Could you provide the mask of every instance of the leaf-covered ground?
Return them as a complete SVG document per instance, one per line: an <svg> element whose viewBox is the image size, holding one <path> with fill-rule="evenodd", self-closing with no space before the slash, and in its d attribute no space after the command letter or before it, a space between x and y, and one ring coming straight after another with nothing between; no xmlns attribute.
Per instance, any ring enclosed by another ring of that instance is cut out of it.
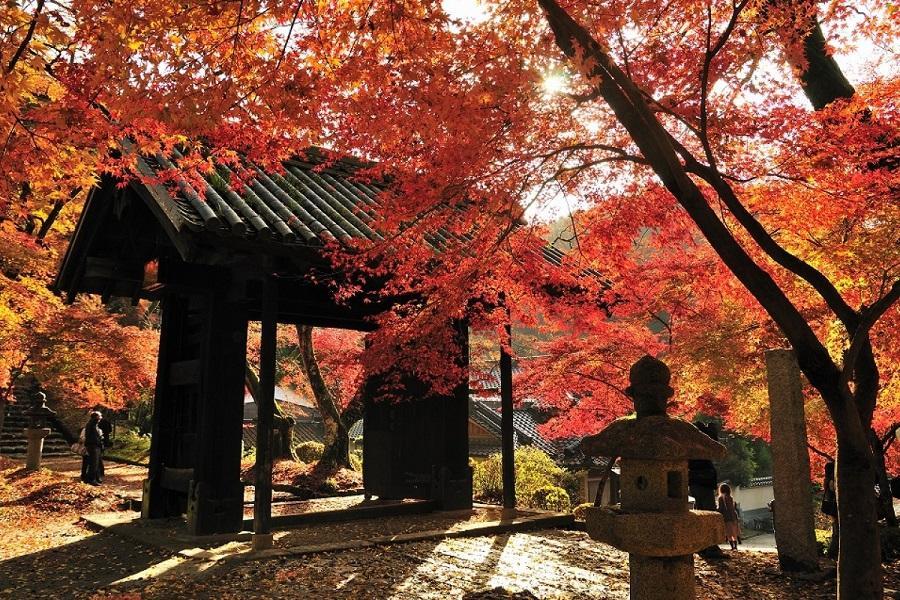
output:
<svg viewBox="0 0 900 600"><path fill-rule="evenodd" d="M628 599L627 555L575 531L549 530L399 544L258 561L190 559L153 546L141 544L109 531L94 533L79 523L79 514L115 509L121 501L115 490L82 485L71 476L46 470L26 474L19 464L0 458L0 598L149 599L189 598L314 598L324 600L343 598L515 600L600 598L616 600ZM815 582L786 578L779 573L775 554L739 551L731 554L729 559L712 562L696 559L698 596L701 600L794 598L804 600L834 597L834 580ZM900 588L900 566L887 566L886 586ZM354 534L337 526L331 530L334 540Z"/></svg>
<svg viewBox="0 0 900 600"><path fill-rule="evenodd" d="M277 490L290 491L299 497L312 498L359 490L362 488L362 474L350 469L323 469L316 463L309 464L290 460L280 460L273 463L273 487ZM241 479L250 486L254 483L254 465L252 461L242 464Z"/></svg>
<svg viewBox="0 0 900 600"><path fill-rule="evenodd" d="M34 472L25 471L19 462L0 457L0 559L4 560L77 541L93 534L79 522L81 513L115 510L121 502L121 498L113 491L107 488L90 486L56 472L45 469Z"/></svg>
<svg viewBox="0 0 900 600"><path fill-rule="evenodd" d="M626 600L628 596L627 555L608 546L590 541L584 533L556 530L541 531L413 543L221 566L189 575L182 564L170 575L137 584L112 586L99 591L93 598L115 598L129 592L142 599L195 598L314 598L324 600L344 598L413 599L437 600L456 599L588 599ZM776 555L737 551L729 559L712 562L696 559L698 599L705 600L740 599L788 599L808 600L834 597L834 581L814 582L786 578L778 572ZM896 569L891 567L888 584L898 581Z"/></svg>

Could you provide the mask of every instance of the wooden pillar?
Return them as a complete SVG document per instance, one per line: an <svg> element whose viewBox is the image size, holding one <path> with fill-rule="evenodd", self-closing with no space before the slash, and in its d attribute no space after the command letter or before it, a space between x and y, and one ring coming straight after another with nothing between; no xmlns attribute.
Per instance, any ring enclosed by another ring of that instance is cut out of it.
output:
<svg viewBox="0 0 900 600"><path fill-rule="evenodd" d="M181 467L176 449L178 426L174 389L169 384L171 363L179 359L182 348L183 329L187 310L187 300L174 294L167 294L162 302L162 318L152 419L148 477L144 480L141 509L143 519L151 519L181 516L185 502L177 491L166 488L163 484L163 475L166 467Z"/></svg>
<svg viewBox="0 0 900 600"><path fill-rule="evenodd" d="M272 469L272 433L274 414L275 376L277 320L277 283L271 275L267 275L264 280L261 317L260 370L260 394L258 407L256 463L255 468L255 487L253 548L257 550L271 547L273 543L271 531Z"/></svg>
<svg viewBox="0 0 900 600"><path fill-rule="evenodd" d="M240 475L243 405L245 382L247 319L242 307L225 301L223 294L211 297L208 305L206 333L199 376L200 393L197 399L196 448L193 466L193 474L188 493L187 519L189 530L195 534L230 533L242 531L243 523L243 486Z"/></svg>
<svg viewBox="0 0 900 600"><path fill-rule="evenodd" d="M401 396L397 402L380 400L384 375L367 376L363 453L363 476L366 493L385 498L418 498L435 500L441 510L469 509L472 505L472 476L468 461L468 378L463 377L449 394L434 394L422 380L410 374L403 374L403 391L393 389L391 393ZM447 324L453 329L459 344L458 364L468 373L468 329L465 320Z"/></svg>
<svg viewBox="0 0 900 600"><path fill-rule="evenodd" d="M503 506L507 509L514 509L516 505L515 480L513 402L512 377L512 361L510 353L501 344L500 365L501 415L502 454ZM511 348L512 341L510 324L508 319L505 328L505 338L504 343Z"/></svg>

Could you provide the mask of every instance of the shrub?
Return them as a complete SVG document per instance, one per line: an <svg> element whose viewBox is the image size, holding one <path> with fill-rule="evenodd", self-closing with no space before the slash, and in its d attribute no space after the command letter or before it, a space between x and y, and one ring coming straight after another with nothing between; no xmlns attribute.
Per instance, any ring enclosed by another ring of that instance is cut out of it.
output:
<svg viewBox="0 0 900 600"><path fill-rule="evenodd" d="M571 506L570 498L565 490L559 486L548 485L535 489L531 496L530 503L533 507L556 512L565 512L570 510Z"/></svg>
<svg viewBox="0 0 900 600"><path fill-rule="evenodd" d="M591 500L583 497L584 492L583 485L583 478L586 472L582 471L575 473L567 470L563 470L558 485L566 491L572 504L576 504L580 502Z"/></svg>
<svg viewBox="0 0 900 600"><path fill-rule="evenodd" d="M831 541L832 533L830 530L820 529L816 529L815 531L817 550L818 555L825 556Z"/></svg>
<svg viewBox="0 0 900 600"><path fill-rule="evenodd" d="M138 434L143 435L149 435L152 430L153 392L149 390L145 390L138 401L128 412L128 418L134 425Z"/></svg>
<svg viewBox="0 0 900 600"><path fill-rule="evenodd" d="M141 435L131 429L119 429L116 433L112 446L106 453L107 456L120 458L138 462L143 462L147 460L149 456L150 444L150 435Z"/></svg>
<svg viewBox="0 0 900 600"><path fill-rule="evenodd" d="M484 501L498 501L502 496L502 462L500 454L493 454L486 459L476 463L473 467L473 491L475 496Z"/></svg>
<svg viewBox="0 0 900 600"><path fill-rule="evenodd" d="M351 467L354 471L362 472L363 464L362 452L357 451L355 452L351 452L349 456Z"/></svg>
<svg viewBox="0 0 900 600"><path fill-rule="evenodd" d="M573 513L574 517L578 520L585 520L585 509L590 508L594 506L594 504L589 502L580 504L573 509Z"/></svg>
<svg viewBox="0 0 900 600"><path fill-rule="evenodd" d="M549 456L538 448L526 446L516 449L515 455L516 491L517 503L522 506L533 506L532 500L537 489L549 486L563 489L569 501L566 510L571 506L571 498L564 488L575 480L577 486L577 477L569 473L555 464ZM502 498L502 455L497 453L475 463L473 471L473 494L482 501L497 502Z"/></svg>
<svg viewBox="0 0 900 600"><path fill-rule="evenodd" d="M296 446L296 453L299 460L305 463L312 463L320 460L324 452L324 444L313 441L307 441Z"/></svg>

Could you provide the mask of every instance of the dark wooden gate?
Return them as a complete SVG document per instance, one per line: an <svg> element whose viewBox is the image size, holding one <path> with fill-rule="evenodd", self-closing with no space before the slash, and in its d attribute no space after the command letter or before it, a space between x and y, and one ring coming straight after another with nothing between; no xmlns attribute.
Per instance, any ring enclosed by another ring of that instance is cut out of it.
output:
<svg viewBox="0 0 900 600"><path fill-rule="evenodd" d="M145 483L143 516L153 518L187 514L189 530L197 534L240 531L243 519L243 487L240 481L241 442L247 319L241 307L229 304L213 285L209 290L167 294L163 301L163 317L156 389L149 475Z"/></svg>
<svg viewBox="0 0 900 600"><path fill-rule="evenodd" d="M366 493L385 498L407 498L434 499L443 510L466 508L472 507L471 469L468 464L468 381L461 382L450 395L426 395L426 386L413 379L405 379L403 397L395 401L378 399L378 381L370 380L368 384L364 423L363 448L363 474ZM467 333L464 325L457 325L457 332L462 342L467 342ZM467 356L461 356L460 360L467 364ZM467 343L460 346L467 349Z"/></svg>

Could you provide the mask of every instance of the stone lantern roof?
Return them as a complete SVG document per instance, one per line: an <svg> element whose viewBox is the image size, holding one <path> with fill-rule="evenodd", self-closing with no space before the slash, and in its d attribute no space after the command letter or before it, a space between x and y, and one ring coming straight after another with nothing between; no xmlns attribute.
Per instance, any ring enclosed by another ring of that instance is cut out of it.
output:
<svg viewBox="0 0 900 600"><path fill-rule="evenodd" d="M725 457L726 450L723 445L711 439L693 425L683 420L669 417L666 412L668 399L674 394L670 384L670 371L662 361L649 356L645 356L632 366L629 375L631 385L625 390L635 403L636 415L621 418L615 421L598 434L585 438L582 442L582 449L586 455L661 460L718 459Z"/></svg>
<svg viewBox="0 0 900 600"><path fill-rule="evenodd" d="M669 460L709 459L718 460L725 456L726 448L700 431L693 425L685 421L664 416L655 416L636 418L632 416L618 419L598 434L585 438L582 442L582 448L585 454L593 456L617 456L626 458Z"/></svg>

